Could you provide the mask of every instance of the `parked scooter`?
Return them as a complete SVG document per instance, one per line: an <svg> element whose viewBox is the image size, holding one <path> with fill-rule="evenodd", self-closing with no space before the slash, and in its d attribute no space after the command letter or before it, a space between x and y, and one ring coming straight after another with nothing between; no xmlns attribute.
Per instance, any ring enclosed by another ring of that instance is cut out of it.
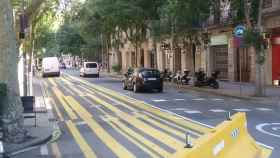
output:
<svg viewBox="0 0 280 158"><path fill-rule="evenodd" d="M184 85L188 85L190 80L192 79L188 77L190 76L189 75L190 71L186 69L185 69L182 76L181 77L181 84Z"/></svg>
<svg viewBox="0 0 280 158"><path fill-rule="evenodd" d="M204 71L202 70L198 70L200 71L195 73L196 79L195 83L194 81L194 86L198 87L207 86L211 87L215 89L218 89L219 88L219 84L217 80L218 76L220 73L220 71L215 71L211 73L211 77L207 77Z"/></svg>
<svg viewBox="0 0 280 158"><path fill-rule="evenodd" d="M173 77L172 73L166 69L162 72L162 76L165 82L166 81L171 82Z"/></svg>

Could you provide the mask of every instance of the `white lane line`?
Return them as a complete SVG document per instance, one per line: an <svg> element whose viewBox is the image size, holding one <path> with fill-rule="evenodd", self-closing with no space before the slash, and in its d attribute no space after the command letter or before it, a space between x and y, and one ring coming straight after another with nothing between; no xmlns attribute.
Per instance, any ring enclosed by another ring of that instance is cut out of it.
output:
<svg viewBox="0 0 280 158"><path fill-rule="evenodd" d="M195 101L203 101L207 99L204 98L196 98L191 100Z"/></svg>
<svg viewBox="0 0 280 158"><path fill-rule="evenodd" d="M173 99L176 101L184 101L186 99Z"/></svg>
<svg viewBox="0 0 280 158"><path fill-rule="evenodd" d="M4 150L3 143L4 142L0 141L0 154L4 153Z"/></svg>
<svg viewBox="0 0 280 158"><path fill-rule="evenodd" d="M47 145L43 145L40 147L40 151L41 155L48 155L49 154L48 150Z"/></svg>
<svg viewBox="0 0 280 158"><path fill-rule="evenodd" d="M173 109L169 109L172 111L186 111L190 109L185 108L175 108Z"/></svg>
<svg viewBox="0 0 280 158"><path fill-rule="evenodd" d="M256 108L256 110L263 111L272 111L272 109L268 108Z"/></svg>
<svg viewBox="0 0 280 158"><path fill-rule="evenodd" d="M245 109L239 108L241 109L233 109L234 111L243 112L248 112L252 110L248 109Z"/></svg>
<svg viewBox="0 0 280 158"><path fill-rule="evenodd" d="M87 123L84 121L81 121L74 123L78 126L86 125Z"/></svg>
<svg viewBox="0 0 280 158"><path fill-rule="evenodd" d="M239 99L233 99L233 101L238 102L242 101Z"/></svg>
<svg viewBox="0 0 280 158"><path fill-rule="evenodd" d="M214 98L211 100L216 101L224 101L224 99L218 98Z"/></svg>
<svg viewBox="0 0 280 158"><path fill-rule="evenodd" d="M169 100L161 99L156 99L151 101L156 102L165 102Z"/></svg>
<svg viewBox="0 0 280 158"><path fill-rule="evenodd" d="M184 113L191 114L201 114L202 112L195 110L187 110L183 112L186 112Z"/></svg>
<svg viewBox="0 0 280 158"><path fill-rule="evenodd" d="M209 111L217 113L222 113L227 112L225 110L221 109L213 109L209 110Z"/></svg>

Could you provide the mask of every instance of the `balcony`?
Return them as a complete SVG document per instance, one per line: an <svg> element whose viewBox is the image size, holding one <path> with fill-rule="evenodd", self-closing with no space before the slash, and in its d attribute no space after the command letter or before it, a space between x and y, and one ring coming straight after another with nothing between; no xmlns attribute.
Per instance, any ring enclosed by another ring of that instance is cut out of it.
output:
<svg viewBox="0 0 280 158"><path fill-rule="evenodd" d="M213 15L210 16L204 25L205 26L209 28L224 27L231 25L234 23L234 12L231 10L224 10L226 11L222 12L220 17L216 17Z"/></svg>
<svg viewBox="0 0 280 158"><path fill-rule="evenodd" d="M264 16L268 16L279 15L280 11L280 1L278 0L264 0L263 9L264 7L263 12Z"/></svg>

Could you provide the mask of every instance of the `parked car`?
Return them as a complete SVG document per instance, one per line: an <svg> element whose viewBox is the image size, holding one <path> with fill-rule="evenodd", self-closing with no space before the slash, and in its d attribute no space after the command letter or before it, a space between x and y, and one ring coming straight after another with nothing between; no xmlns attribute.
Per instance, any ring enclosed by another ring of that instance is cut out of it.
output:
<svg viewBox="0 0 280 158"><path fill-rule="evenodd" d="M60 74L59 61L57 57L45 57L44 59L43 57L42 64L42 77L51 76L60 76Z"/></svg>
<svg viewBox="0 0 280 158"><path fill-rule="evenodd" d="M134 92L138 92L142 90L153 90L155 89L159 91L157 92L162 92L163 90L163 78L162 78L159 70L155 69L141 68L139 68L131 71L125 74L125 78L123 80L123 89L126 90L133 90Z"/></svg>
<svg viewBox="0 0 280 158"><path fill-rule="evenodd" d="M99 67L97 62L84 62L82 65L81 69L80 70L80 76L83 77L90 76L99 77Z"/></svg>

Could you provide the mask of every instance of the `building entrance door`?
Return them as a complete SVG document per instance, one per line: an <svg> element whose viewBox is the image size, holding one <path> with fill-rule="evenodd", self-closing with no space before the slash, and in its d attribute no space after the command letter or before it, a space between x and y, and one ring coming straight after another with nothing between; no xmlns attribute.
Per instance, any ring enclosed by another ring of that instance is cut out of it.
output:
<svg viewBox="0 0 280 158"><path fill-rule="evenodd" d="M250 67L251 59L249 54L248 49L242 48L238 48L236 52L236 71L236 78L235 80L239 82L240 82L241 79L241 82L249 82L250 80ZM241 73L240 71L241 68Z"/></svg>
<svg viewBox="0 0 280 158"><path fill-rule="evenodd" d="M222 79L227 80L228 78L228 46L226 45L219 45L217 46L211 46L212 62L212 71L213 71L217 70L221 72L220 73L219 78Z"/></svg>

